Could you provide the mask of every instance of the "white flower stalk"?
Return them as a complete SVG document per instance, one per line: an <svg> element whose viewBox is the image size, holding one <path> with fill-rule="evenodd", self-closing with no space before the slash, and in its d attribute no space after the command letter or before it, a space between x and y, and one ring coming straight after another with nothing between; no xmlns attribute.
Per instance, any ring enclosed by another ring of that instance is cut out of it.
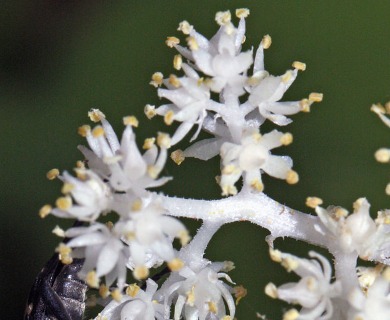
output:
<svg viewBox="0 0 390 320"><path fill-rule="evenodd" d="M287 283L277 288L274 284L269 283L266 288L266 293L273 298L277 298L290 303L298 304L302 306L298 316L293 319L299 320L323 320L332 319L334 307L332 299L340 298L342 291L341 284L337 281L331 283L332 270L329 262L321 255L312 251L308 253L310 257L315 258L310 260L301 258L275 250L270 249L271 257L274 261L281 263L285 267L287 271L292 271L302 278L298 283Z"/></svg>
<svg viewBox="0 0 390 320"><path fill-rule="evenodd" d="M222 173L220 184L223 195L236 194L237 190L235 184L242 175L244 179L244 188L251 188L258 191L263 191L263 185L260 174L264 171L271 176L281 179L285 179L290 183L295 183L299 180L297 174L291 170L292 164L292 160L288 157L277 156L271 155L270 150L277 147L282 146L286 136L275 130L265 135L261 136L257 130L253 130L246 133L243 137L240 145L225 142L221 147Z"/></svg>
<svg viewBox="0 0 390 320"><path fill-rule="evenodd" d="M100 177L91 170L81 169L76 170L78 176L76 177L71 176L68 172L64 172L63 176L59 178L65 183L62 190L65 196L57 199L55 208L50 211L55 216L63 218L73 218L82 221L94 221L103 213L105 213L111 210L113 195L110 188L106 185Z"/></svg>
<svg viewBox="0 0 390 320"><path fill-rule="evenodd" d="M126 291L126 295L122 295L120 301L116 301L114 300L108 304L95 320L107 319L114 320L164 320L164 306L154 299L154 295L158 287L158 286L154 281L150 279L146 281L147 285L146 290L142 290L138 285L134 284L127 287Z"/></svg>
<svg viewBox="0 0 390 320"><path fill-rule="evenodd" d="M353 320L357 319L366 320L375 320L379 319L388 320L390 319L390 269L386 268L381 276L377 274L372 284L369 285L365 295L358 289L352 292L348 299L351 305L354 309L350 311L350 315L348 320Z"/></svg>
<svg viewBox="0 0 390 320"><path fill-rule="evenodd" d="M137 121L134 117L124 117L124 123L126 127L120 143L110 124L105 118L104 114L97 109L93 109L89 114L94 121L101 121L103 127L98 126L91 131L88 126L81 127L79 131L82 135L86 137L92 151L82 146L79 147L82 152L87 159L89 167L94 170L106 179L108 179L112 188L118 191L125 191L130 190L139 196L145 196L145 189L161 186L169 180L169 178L156 179L164 166L167 158L167 150L170 146L170 140L168 136L163 134L159 135L157 142L160 148L160 154L153 139L148 139L143 147L147 150L142 156L135 142L135 135L131 127L139 125Z"/></svg>

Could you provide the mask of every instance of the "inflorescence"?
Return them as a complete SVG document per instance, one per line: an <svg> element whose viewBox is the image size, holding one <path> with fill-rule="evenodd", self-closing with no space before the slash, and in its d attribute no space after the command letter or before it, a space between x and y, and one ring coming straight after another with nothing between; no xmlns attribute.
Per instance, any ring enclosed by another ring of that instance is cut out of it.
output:
<svg viewBox="0 0 390 320"><path fill-rule="evenodd" d="M290 157L271 154L273 149L289 145L293 140L292 134L275 129L269 132L261 132L261 126L266 120L281 128L291 123L290 116L299 112L309 112L312 104L322 100L322 93L313 92L298 101L281 101L285 92L307 66L297 60L283 75L273 76L264 68L264 52L272 43L270 35L263 36L257 49L241 50L245 39L245 19L249 14L249 9L237 9L236 15L240 22L235 26L229 11L217 13L215 19L220 28L211 39L204 38L188 21L180 22L178 30L185 35L185 45L176 37L167 37L166 44L178 51L173 60L173 66L177 73L165 77L160 71L153 74L150 84L156 87L158 96L168 101L160 106L147 105L144 110L147 117L161 116L166 124L180 123L172 135L161 133L145 140L141 151L137 145L134 131L139 121L133 116L123 117L124 131L120 140L103 113L93 108L88 114L95 127L85 125L79 128L79 134L86 138L89 147L79 147L86 160L77 163L74 176L65 171L61 174L55 169L48 172L48 179L59 178L63 183L62 196L57 199L54 207L45 204L40 211L41 218L51 214L57 217L75 219L85 224L65 230L57 226L53 233L70 240L59 244L56 250L62 262L68 264L75 258L86 258L79 276L91 287L99 289L103 310L95 319L234 319L237 302L247 293L243 287L236 286L227 273L235 267L231 261L214 262L204 258L205 249L216 231L224 224L236 221L250 221L268 229L271 234L267 237L271 259L299 276L299 281L278 286L270 282L264 290L267 295L299 306L284 313L284 320L327 319L369 320L388 319L390 312L390 270L386 265L390 263L390 210L382 210L374 221L370 216L368 200L361 198L354 203L352 213L338 206L321 207L322 199L308 197L307 205L315 209L316 217L286 208L265 195L262 175L266 174L295 185L299 179ZM178 165L190 156L204 161L220 156L221 172L217 179L223 199L210 201L173 198L149 190L164 185L172 178L160 176L169 155ZM273 247L274 239L287 236L327 248L333 256L334 266L322 255L311 250L308 259L281 252ZM202 219L203 224L192 240L179 217ZM170 269L164 282L152 277L152 273L164 263ZM374 104L372 108L390 128L390 121L384 115L390 108ZM382 148L376 154L377 161L390 162L390 149ZM185 150L171 149L192 132L191 143ZM378 262L376 267L357 268L357 258ZM206 131L211 138L198 140L199 131ZM114 221L102 222L108 213L115 214ZM180 240L181 250L173 247L174 238ZM128 270L137 283L128 283Z"/></svg>

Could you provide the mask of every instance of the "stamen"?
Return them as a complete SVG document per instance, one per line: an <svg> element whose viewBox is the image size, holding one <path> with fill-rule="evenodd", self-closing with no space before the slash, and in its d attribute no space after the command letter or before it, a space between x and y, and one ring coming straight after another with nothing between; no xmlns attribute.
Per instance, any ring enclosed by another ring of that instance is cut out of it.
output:
<svg viewBox="0 0 390 320"><path fill-rule="evenodd" d="M188 35L189 35L192 30L193 30L193 26L189 24L189 22L185 20L181 22L180 21L179 26L177 30L182 32L183 34Z"/></svg>
<svg viewBox="0 0 390 320"><path fill-rule="evenodd" d="M173 161L178 165L180 165L185 159L184 152L180 149L176 149L178 150L173 151L170 156Z"/></svg>
<svg viewBox="0 0 390 320"><path fill-rule="evenodd" d="M48 204L44 205L39 211L39 215L41 219L42 217L42 219L49 215L52 210L52 206Z"/></svg>
<svg viewBox="0 0 390 320"><path fill-rule="evenodd" d="M142 199L138 198L139 199L134 200L131 206L131 210L134 211L140 211L142 208L143 202L142 204Z"/></svg>
<svg viewBox="0 0 390 320"><path fill-rule="evenodd" d="M277 287L272 283L268 283L265 288L265 294L270 297L274 299L277 299L278 297Z"/></svg>
<svg viewBox="0 0 390 320"><path fill-rule="evenodd" d="M177 258L174 258L174 259L168 262L167 264L170 270L173 271L178 271L182 269L184 265L184 263L181 259Z"/></svg>
<svg viewBox="0 0 390 320"><path fill-rule="evenodd" d="M64 238L65 236L65 231L57 225L56 225L54 229L53 228L52 233L59 237Z"/></svg>
<svg viewBox="0 0 390 320"><path fill-rule="evenodd" d="M150 84L157 88L158 87L162 85L163 81L163 74L160 72L155 72L152 76L152 80L148 83Z"/></svg>
<svg viewBox="0 0 390 320"><path fill-rule="evenodd" d="M181 85L180 81L176 75L172 74L169 77L169 83L176 88L179 88Z"/></svg>
<svg viewBox="0 0 390 320"><path fill-rule="evenodd" d="M63 197L59 197L56 201L55 203L57 207L58 208L62 210L66 210L70 208L72 205L72 200L70 196L65 196Z"/></svg>
<svg viewBox="0 0 390 320"><path fill-rule="evenodd" d="M85 280L89 287L94 288L99 288L99 278L97 276L95 271L94 270L87 272L86 280Z"/></svg>
<svg viewBox="0 0 390 320"><path fill-rule="evenodd" d="M104 137L105 132L104 131L103 127L99 125L100 126L96 126L92 131L92 134L94 138Z"/></svg>
<svg viewBox="0 0 390 320"><path fill-rule="evenodd" d="M153 137L151 138L146 138L144 142L143 147L144 150L148 150L153 147L153 146L155 143L155 138Z"/></svg>
<svg viewBox="0 0 390 320"><path fill-rule="evenodd" d="M144 108L144 112L148 119L152 119L156 114L155 107L154 105L147 104Z"/></svg>
<svg viewBox="0 0 390 320"><path fill-rule="evenodd" d="M296 61L294 61L292 65L292 67L296 69L301 71L305 71L306 69L306 64L302 62Z"/></svg>
<svg viewBox="0 0 390 320"><path fill-rule="evenodd" d="M171 48L180 43L180 40L176 37L167 37L167 40L165 42L167 46Z"/></svg>
<svg viewBox="0 0 390 320"><path fill-rule="evenodd" d="M115 288L111 293L112 298L116 301L119 302L121 301L122 297L122 295L119 289L117 288Z"/></svg>
<svg viewBox="0 0 390 320"><path fill-rule="evenodd" d="M321 93L316 93L314 92L309 95L309 101L316 102L321 102L323 99L323 94Z"/></svg>
<svg viewBox="0 0 390 320"><path fill-rule="evenodd" d="M134 298L138 293L140 289L140 287L135 283L130 285L126 288L126 294L129 296Z"/></svg>
<svg viewBox="0 0 390 320"><path fill-rule="evenodd" d="M134 268L133 275L136 280L141 280L146 279L149 275L149 269L145 266L138 266Z"/></svg>
<svg viewBox="0 0 390 320"><path fill-rule="evenodd" d="M292 143L293 141L293 135L290 133L286 133L284 134L283 134L280 140L280 141L282 144L282 145L286 146Z"/></svg>
<svg viewBox="0 0 390 320"><path fill-rule="evenodd" d="M98 109L92 109L88 112L88 116L92 122L98 122L105 118L105 116L103 112L102 112Z"/></svg>
<svg viewBox="0 0 390 320"><path fill-rule="evenodd" d="M110 292L109 293L109 289L105 284L101 284L99 288L99 293L100 297L105 298L107 298L108 297Z"/></svg>
<svg viewBox="0 0 390 320"><path fill-rule="evenodd" d="M321 198L315 197L307 197L306 200L306 204L305 202L306 206L307 206L311 208L315 208L323 203L323 200Z"/></svg>
<svg viewBox="0 0 390 320"><path fill-rule="evenodd" d="M300 107L302 112L310 112L310 107L312 102L311 102L307 99L302 99L299 103Z"/></svg>
<svg viewBox="0 0 390 320"><path fill-rule="evenodd" d="M186 38L187 44L190 49L190 50L195 51L199 49L199 46L195 38L191 36Z"/></svg>
<svg viewBox="0 0 390 320"><path fill-rule="evenodd" d="M295 184L299 181L299 177L297 172L293 170L289 170L287 173L286 182L289 184Z"/></svg>
<svg viewBox="0 0 390 320"><path fill-rule="evenodd" d="M164 121L166 125L171 125L173 123L175 114L174 113L172 110L169 110L164 116Z"/></svg>
<svg viewBox="0 0 390 320"><path fill-rule="evenodd" d="M74 188L74 185L70 183L66 182L65 182L62 187L61 192L66 195L70 193Z"/></svg>
<svg viewBox="0 0 390 320"><path fill-rule="evenodd" d="M298 319L299 316L299 312L295 309L292 309L288 310L285 314L284 312L283 319L284 320L294 320Z"/></svg>
<svg viewBox="0 0 390 320"><path fill-rule="evenodd" d="M188 244L191 239L187 230L181 230L178 235L178 237L180 240L181 246L184 246Z"/></svg>
<svg viewBox="0 0 390 320"><path fill-rule="evenodd" d="M271 36L267 34L267 35L264 36L261 42L261 44L264 49L268 49L271 45L272 44L272 40Z"/></svg>
<svg viewBox="0 0 390 320"><path fill-rule="evenodd" d="M171 142L170 135L165 133L159 132L157 138L157 145L161 148L166 148L166 149L170 148Z"/></svg>
<svg viewBox="0 0 390 320"><path fill-rule="evenodd" d="M138 119L134 116L127 116L123 118L123 124L127 126L138 127L139 123Z"/></svg>
<svg viewBox="0 0 390 320"><path fill-rule="evenodd" d="M375 158L378 162L385 163L389 162L390 160L390 149L382 148L375 152Z"/></svg>
<svg viewBox="0 0 390 320"><path fill-rule="evenodd" d="M249 16L250 12L250 10L246 8L238 8L240 9L236 9L235 13L237 18L247 18Z"/></svg>
<svg viewBox="0 0 390 320"><path fill-rule="evenodd" d="M217 12L215 18L215 22L216 20L217 24L221 26L226 25L231 22L231 15L230 11L223 11L225 12L220 11L222 12Z"/></svg>
<svg viewBox="0 0 390 320"><path fill-rule="evenodd" d="M235 286L233 289L234 294L236 299L236 304L237 306L240 301L240 300L246 296L247 296L247 289L241 285L239 286Z"/></svg>
<svg viewBox="0 0 390 320"><path fill-rule="evenodd" d="M291 70L287 70L285 74L281 77L282 82L284 83L288 83L292 77L292 75L293 75Z"/></svg>
<svg viewBox="0 0 390 320"><path fill-rule="evenodd" d="M173 66L176 70L180 70L182 66L182 56L179 54L178 54L174 56L173 65Z"/></svg>
<svg viewBox="0 0 390 320"><path fill-rule="evenodd" d="M48 180L53 180L58 177L60 173L58 169L54 168L54 169L49 170L46 175L46 176Z"/></svg>
<svg viewBox="0 0 390 320"><path fill-rule="evenodd" d="M370 109L373 112L379 115L380 114L384 114L386 113L386 109L380 104L379 103L377 104L373 104Z"/></svg>
<svg viewBox="0 0 390 320"><path fill-rule="evenodd" d="M78 134L83 137L87 137L87 136L91 131L91 127L88 125L83 125L78 128Z"/></svg>
<svg viewBox="0 0 390 320"><path fill-rule="evenodd" d="M210 301L209 300L208 305L209 311L214 314L217 314L218 309L216 304L214 303L216 302Z"/></svg>
<svg viewBox="0 0 390 320"><path fill-rule="evenodd" d="M259 192L262 192L264 190L264 186L262 182L258 179L256 179L252 181L250 185L252 188Z"/></svg>

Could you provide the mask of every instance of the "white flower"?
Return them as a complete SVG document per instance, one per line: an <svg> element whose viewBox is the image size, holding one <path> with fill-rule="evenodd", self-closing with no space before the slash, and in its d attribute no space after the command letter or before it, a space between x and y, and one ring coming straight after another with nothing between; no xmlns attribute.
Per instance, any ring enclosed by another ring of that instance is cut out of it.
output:
<svg viewBox="0 0 390 320"><path fill-rule="evenodd" d="M106 284L109 287L117 278L117 284L119 288L123 287L126 279L126 262L129 257L129 252L128 248L120 239L120 235L116 234L114 230L110 230L106 225L99 223L95 223L88 227L77 227L66 230L65 236L72 239L67 244L69 247L82 249L83 255L85 258L84 266L80 272L81 277L85 279L88 275L96 269L96 277L105 276Z"/></svg>
<svg viewBox="0 0 390 320"><path fill-rule="evenodd" d="M167 156L167 149L170 145L169 136L160 133L157 141L160 147L160 154L157 147L154 143L154 139L149 139L145 144L146 151L142 156L135 141L135 134L133 133L132 126L137 125L137 120L133 117L125 117L124 120L126 127L120 144L115 133L103 114L98 109L93 109L90 113L91 118L102 122L103 127L96 127L92 132L89 128L84 126L80 131L86 137L92 151L84 147L79 147L82 152L88 160L88 166L103 177L109 180L110 185L117 191L123 191L130 190L140 196L144 196L146 188L158 187L167 182L169 178L156 179L163 168L165 164Z"/></svg>
<svg viewBox="0 0 390 320"><path fill-rule="evenodd" d="M222 174L220 184L224 195L235 194L236 190L235 184L240 177L243 176L244 182L244 186L252 188L259 191L263 191L263 186L260 174L264 171L271 176L281 179L286 179L289 183L293 183L297 182L297 176L293 175L291 159L287 157L275 156L270 153L271 149L281 146L286 136L282 133L275 130L262 136L257 131L253 130L247 132L242 139L240 144L235 144L226 142L221 146Z"/></svg>
<svg viewBox="0 0 390 320"><path fill-rule="evenodd" d="M63 191L66 195L65 197L61 197L56 201L57 207L50 212L54 215L63 218L75 218L82 221L93 221L97 219L101 213L104 213L110 211L113 198L110 188L104 183L100 177L90 170L77 169L78 177L74 177L65 171L61 179L64 183Z"/></svg>
<svg viewBox="0 0 390 320"><path fill-rule="evenodd" d="M349 297L350 304L355 308L356 312L351 312L350 320L360 319L363 320L390 320L390 271L387 267L382 275L377 276L374 282L369 286L365 296L359 289L355 289Z"/></svg>
<svg viewBox="0 0 390 320"><path fill-rule="evenodd" d="M95 320L106 318L112 320L163 320L164 309L163 305L154 300L154 295L158 286L153 280L148 279L146 282L147 284L146 290L142 290L136 285L130 285L126 291L128 294L123 296L119 302L114 300L109 303L100 314L100 318L95 318Z"/></svg>
<svg viewBox="0 0 390 320"><path fill-rule="evenodd" d="M327 209L320 207L316 207L316 212L322 222L332 235L337 239L336 244L344 251L349 253L356 250L360 256L365 252L365 248L370 238L376 233L376 225L369 214L370 203L364 198L359 198L354 204L354 212L350 215L345 209L338 207L330 207Z"/></svg>
<svg viewBox="0 0 390 320"><path fill-rule="evenodd" d="M228 306L230 318L234 319L235 309L234 301L230 291L230 287L221 280L222 277L232 283L231 279L224 273L219 272L223 264L218 263L212 264L201 264L196 267L192 267L186 266L177 273L172 275L167 281L171 285L163 291L158 292L159 296L163 296L165 300L166 312L168 318L171 305L174 301L175 306L174 311L174 320L179 320L182 316L186 319L196 319L203 320L215 317L215 318L220 319L226 315L225 304Z"/></svg>
<svg viewBox="0 0 390 320"><path fill-rule="evenodd" d="M277 288L271 283L267 285L266 292L269 296L283 300L289 303L301 304L302 308L299 312L298 320L321 320L332 319L333 309L333 305L331 299L340 297L342 290L340 283L338 281L331 283L332 270L330 264L324 257L313 251L309 252L309 256L316 259L305 259L301 258L275 250L271 250L271 256L274 261L279 262L289 271L292 271L302 278L298 283L287 283Z"/></svg>
<svg viewBox="0 0 390 320"><path fill-rule="evenodd" d="M149 268L155 265L159 265L162 261L171 262L175 257L175 253L172 244L173 238L180 238L184 241L189 241L185 238L188 234L184 225L178 219L164 215L161 207L157 200L139 210L130 212L127 218L123 219L116 224L116 230L122 234L129 245L131 256L128 264L133 270L135 267L145 265Z"/></svg>

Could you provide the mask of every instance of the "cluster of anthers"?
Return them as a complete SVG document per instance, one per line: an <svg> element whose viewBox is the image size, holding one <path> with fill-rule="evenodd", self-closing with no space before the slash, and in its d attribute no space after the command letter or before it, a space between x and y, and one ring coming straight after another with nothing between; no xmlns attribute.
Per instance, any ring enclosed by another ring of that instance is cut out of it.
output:
<svg viewBox="0 0 390 320"><path fill-rule="evenodd" d="M327 319L387 319L390 313L389 268L361 268L356 272L357 257L389 263L389 211L380 212L375 221L370 218L368 200L358 199L351 214L341 207L322 208L320 198L308 198L308 205L316 209L317 217L309 216L283 207L263 194L262 173L284 180L291 184L298 182L298 175L292 168L292 160L287 156L272 155L271 150L292 143L292 135L275 130L264 133L259 130L266 119L278 126L286 126L292 121L287 116L300 112L309 112L312 103L322 101L322 93L311 93L307 98L296 101L279 101L306 65L297 61L283 75L273 76L264 69L264 50L271 46L270 35L264 36L257 50L242 51L245 35L245 19L249 14L249 9L237 9L236 16L240 19L237 27L232 23L230 11L216 13L216 20L220 28L210 40L201 35L186 21L181 22L178 29L186 36L187 46L182 46L177 37L168 37L166 44L178 51L172 66L182 74L165 77L159 72L153 74L151 84L157 88L158 96L169 101L158 107L147 105L144 110L148 118L158 115L163 116L165 124L180 123L172 136L163 133L145 140L142 153L137 146L133 129L139 125L135 117L124 117L125 130L120 141L103 113L95 108L89 112L90 119L97 124L94 128L84 124L78 131L87 140L89 147L79 147L87 161L77 163L74 176L65 171L61 176L56 168L48 173L48 179L60 178L63 183L62 196L56 200L55 207L46 204L40 211L41 218L51 214L58 217L76 219L84 224L65 231L56 226L54 233L67 239L56 248L63 263L71 263L74 257L86 259L80 275L91 287L98 288L102 298L113 297L96 319L202 319L233 319L235 314L234 294L237 303L245 294L245 289L232 286L233 282L227 274L234 266L229 262L211 262L203 257L209 241L223 223L247 219L270 229L270 246L274 237L288 236L327 247L335 259L335 278L332 282L332 268L327 259L314 251L309 254L312 259L304 259L270 248L271 258L299 276L301 281L278 286L271 283L265 289L269 296L301 305L301 310L292 309L285 313L284 320ZM224 196L233 196L227 199L211 201L172 198L149 191L166 183L170 177L159 178L168 156L168 149L183 140L193 128L197 127L191 141L195 140L202 129L212 137L194 143L184 150L179 149L171 153L171 158L179 165L187 156L207 160L219 154L221 160L221 174L217 180ZM191 242L186 227L177 219L180 215L200 219L204 222ZM149 277L150 270L167 263L169 277L159 285L159 277ZM377 152L377 160L390 162L390 150L382 149ZM384 117L385 109L377 105L372 108L389 127L390 121ZM136 284L127 283L127 269L132 270L134 279L147 281ZM115 215L114 222L101 222L107 214ZM179 239L182 247L178 250L172 245L175 238ZM220 206L220 215L209 215ZM243 185L239 193L237 183L241 178Z"/></svg>

